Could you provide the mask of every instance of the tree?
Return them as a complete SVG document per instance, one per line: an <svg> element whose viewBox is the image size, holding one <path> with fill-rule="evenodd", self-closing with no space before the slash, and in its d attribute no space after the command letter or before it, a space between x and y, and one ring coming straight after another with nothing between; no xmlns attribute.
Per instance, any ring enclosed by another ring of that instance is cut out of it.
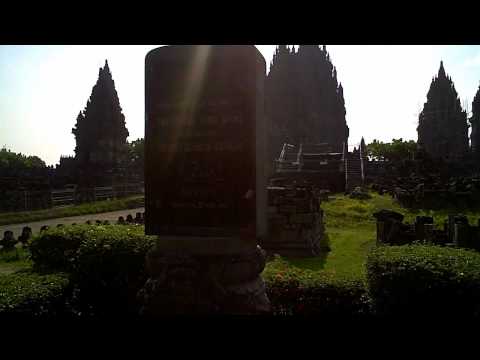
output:
<svg viewBox="0 0 480 360"><path fill-rule="evenodd" d="M400 139L392 139L392 142L388 143L384 143L374 139L373 142L367 145L367 155L375 160L391 161L394 162L412 159L417 147L416 142L412 140L408 141L404 141L401 137Z"/></svg>
<svg viewBox="0 0 480 360"><path fill-rule="evenodd" d="M141 170L143 173L144 165L144 138L140 138L128 144L128 159L130 166L131 166L135 169Z"/></svg>
<svg viewBox="0 0 480 360"><path fill-rule="evenodd" d="M46 163L37 156L27 156L20 153L16 153L9 150L4 147L0 151L0 170L5 171L22 171L27 170L46 169Z"/></svg>

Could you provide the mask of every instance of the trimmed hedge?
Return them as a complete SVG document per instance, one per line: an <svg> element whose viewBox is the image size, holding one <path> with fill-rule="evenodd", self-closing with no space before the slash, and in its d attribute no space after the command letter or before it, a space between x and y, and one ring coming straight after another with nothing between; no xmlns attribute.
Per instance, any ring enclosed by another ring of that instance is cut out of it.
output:
<svg viewBox="0 0 480 360"><path fill-rule="evenodd" d="M420 245L408 245L406 246L381 246L372 250L367 259L368 292L371 297L377 313L382 316L432 316L451 317L478 316L480 312L480 254L470 250Z"/></svg>
<svg viewBox="0 0 480 360"><path fill-rule="evenodd" d="M331 274L326 274L292 267L280 257L276 256L274 260L269 264L263 274L267 289L267 294L271 303L274 315L298 315L303 316L342 317L357 318L371 315L370 304L363 278L340 278Z"/></svg>
<svg viewBox="0 0 480 360"><path fill-rule="evenodd" d="M343 278L333 274L299 269L278 256L268 264L262 275L266 282L267 292L275 315L290 315L357 318L374 315L391 316L480 316L480 254L471 250L419 245L403 246L382 246L373 249L367 257L367 282L360 273L358 278ZM99 316L136 316L138 311L136 294L146 281L145 264L146 253L155 245L155 236L144 236L144 226L106 225L77 225L47 230L34 238L30 247L36 268L61 270L69 273L73 297L69 301L77 313ZM41 293L32 292L31 301L35 304L40 304L42 299L59 299L59 288L48 286L40 290L38 277L31 285ZM17 277L19 284L28 283L29 274L8 275ZM30 293L19 285L18 298L28 299ZM27 301L26 310L36 306L34 313L42 313L42 305L33 305ZM22 300L15 301L12 309L22 309Z"/></svg>
<svg viewBox="0 0 480 360"><path fill-rule="evenodd" d="M15 316L22 315L28 317L53 317L59 315L66 310L65 303L69 283L67 275L62 273L50 274L38 274L30 272L22 272L8 275L0 275L0 319L10 316Z"/></svg>
<svg viewBox="0 0 480 360"><path fill-rule="evenodd" d="M136 294L146 281L145 264L145 256L148 251L155 243L155 237L144 235L144 226L106 225L75 225L47 230L34 238L30 247L32 254L32 259L37 269L53 269L69 272L72 285L76 289L73 301L79 312L95 315L133 312L137 312Z"/></svg>

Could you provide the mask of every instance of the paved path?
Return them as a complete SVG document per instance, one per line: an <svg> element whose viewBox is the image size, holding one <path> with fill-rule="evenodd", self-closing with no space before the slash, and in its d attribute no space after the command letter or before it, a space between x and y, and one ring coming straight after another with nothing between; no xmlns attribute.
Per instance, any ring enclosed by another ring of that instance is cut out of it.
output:
<svg viewBox="0 0 480 360"><path fill-rule="evenodd" d="M29 226L34 234L38 232L43 225L46 225L50 227L55 227L59 224L67 225L72 223L83 224L88 220L95 222L95 220L109 220L110 223L115 223L120 215L125 218L129 213L134 217L137 212L145 212L144 207L141 208L129 209L103 213L91 214L76 216L59 218L42 220L38 221L19 224L5 225L0 226L0 238L3 238L4 232L8 230L13 231L15 238L22 234L21 233L24 226Z"/></svg>

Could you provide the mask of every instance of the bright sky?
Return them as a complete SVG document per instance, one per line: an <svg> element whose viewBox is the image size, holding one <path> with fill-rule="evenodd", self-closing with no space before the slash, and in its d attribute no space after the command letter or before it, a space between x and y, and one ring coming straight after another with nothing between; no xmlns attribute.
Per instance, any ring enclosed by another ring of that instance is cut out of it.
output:
<svg viewBox="0 0 480 360"><path fill-rule="evenodd" d="M29 155L37 155L49 165L57 164L61 155L74 155L75 141L71 130L74 126L78 112L84 108L98 76L98 69L108 60L130 135L127 140L131 141L144 136L144 59L147 52L157 46L130 45L126 46L76 46L0 46L0 148L5 146L13 151ZM432 77L438 72L439 64L443 60L446 72L451 76L463 105L468 104L468 110L480 84L480 46L362 46L333 46L326 45L344 88L347 124L350 128L349 145L357 145L363 135L367 144L374 139L390 142L392 138L417 139L416 129L419 112L425 101ZM257 45L269 66L275 47L274 45Z"/></svg>

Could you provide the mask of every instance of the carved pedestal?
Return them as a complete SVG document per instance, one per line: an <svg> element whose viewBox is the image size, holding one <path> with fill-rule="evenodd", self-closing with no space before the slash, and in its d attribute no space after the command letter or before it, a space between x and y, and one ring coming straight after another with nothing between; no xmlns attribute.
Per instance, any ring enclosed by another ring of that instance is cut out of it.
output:
<svg viewBox="0 0 480 360"><path fill-rule="evenodd" d="M141 315L150 318L172 315L197 315L232 314L236 315L259 314L268 314L270 310L270 304L266 295L264 282L260 275L265 266L265 252L259 247L249 252L240 253L236 255L201 255L182 252L167 252L163 249L156 247L147 256L147 270L150 276L144 287L138 294L141 305Z"/></svg>

